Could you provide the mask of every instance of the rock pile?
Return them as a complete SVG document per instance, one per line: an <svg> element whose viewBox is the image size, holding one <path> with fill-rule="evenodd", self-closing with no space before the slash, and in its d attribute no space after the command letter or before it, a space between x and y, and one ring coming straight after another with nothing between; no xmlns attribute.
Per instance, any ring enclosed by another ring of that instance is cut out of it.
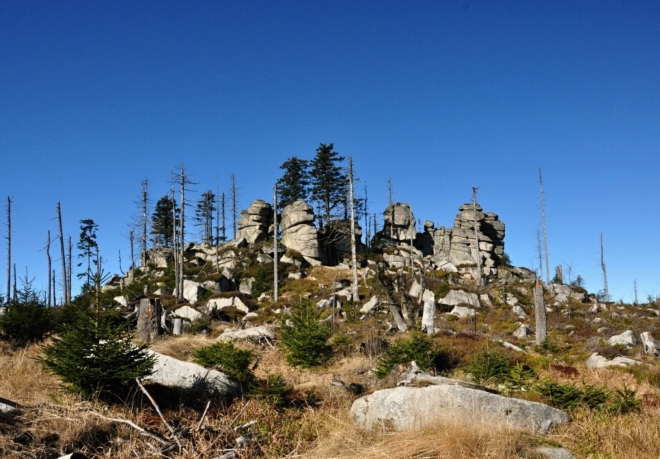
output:
<svg viewBox="0 0 660 459"><path fill-rule="evenodd" d="M255 200L248 209L241 212L241 216L238 222L238 229L235 240L239 241L244 238L248 244L252 244L266 240L270 231L270 228L273 223L273 210L270 204L262 200Z"/></svg>
<svg viewBox="0 0 660 459"><path fill-rule="evenodd" d="M280 225L282 229L282 237L281 241L284 246L300 253L304 256L315 258L319 258L319 247L317 230L314 224L314 214L312 206L303 201L297 201L284 208L281 217Z"/></svg>

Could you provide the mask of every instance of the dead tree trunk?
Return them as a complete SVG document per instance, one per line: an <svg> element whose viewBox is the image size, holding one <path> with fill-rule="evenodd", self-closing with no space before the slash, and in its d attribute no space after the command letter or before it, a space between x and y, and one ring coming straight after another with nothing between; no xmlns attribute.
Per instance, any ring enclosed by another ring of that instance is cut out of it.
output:
<svg viewBox="0 0 660 459"><path fill-rule="evenodd" d="M274 187L274 206L273 243L274 251L273 255L274 275L274 282L273 286L274 296L274 301L277 302L279 297L279 293L278 262L278 217L277 186L277 182Z"/></svg>
<svg viewBox="0 0 660 459"><path fill-rule="evenodd" d="M231 174L231 186L230 195L232 210L232 219L233 239L235 239L237 233L238 211L238 188L236 185L236 178L235 174Z"/></svg>
<svg viewBox="0 0 660 459"><path fill-rule="evenodd" d="M604 288L605 298L605 302L609 302L610 300L608 286L606 267L604 260L603 240L603 236L601 231L600 238L600 242L601 262L601 266L603 274Z"/></svg>
<svg viewBox="0 0 660 459"><path fill-rule="evenodd" d="M141 230L141 239L140 243L141 257L141 265L146 267L147 261L147 237L148 215L148 180L146 179L141 182L140 218Z"/></svg>
<svg viewBox="0 0 660 459"><path fill-rule="evenodd" d="M477 266L476 265L477 285L479 286L483 286L482 271L482 263L479 244L479 231L477 219L477 187L472 187L473 216L475 245L474 252L475 259Z"/></svg>
<svg viewBox="0 0 660 459"><path fill-rule="evenodd" d="M47 294L47 306L50 307L52 306L51 299L52 289L51 282L51 278L50 274L52 269L52 262L50 254L50 243L51 245L50 231L48 231L47 242L46 246L47 262L48 266L47 275L48 279Z"/></svg>
<svg viewBox="0 0 660 459"><path fill-rule="evenodd" d="M68 296L67 277L66 258L64 241L62 228L61 209L60 202L58 202L56 207L57 213L59 232L60 246L61 252L62 274L62 286L63 296L62 298L63 304L68 304Z"/></svg>
<svg viewBox="0 0 660 459"><path fill-rule="evenodd" d="M424 303L421 328L422 332L432 335L435 334L434 324L435 322L436 307L434 301L425 301Z"/></svg>
<svg viewBox="0 0 660 459"><path fill-rule="evenodd" d="M540 196L540 200L542 216L543 240L545 260L546 284L550 284L549 273L549 256L547 242L547 228L546 224L545 203L543 190L541 169L539 166L539 176Z"/></svg>
<svg viewBox="0 0 660 459"><path fill-rule="evenodd" d="M145 342L153 341L161 334L161 308L160 299L143 298L140 300L137 327L137 334L139 339Z"/></svg>
<svg viewBox="0 0 660 459"><path fill-rule="evenodd" d="M557 283L562 284L564 283L563 278L563 269L562 265L558 265L555 269L556 274L555 275Z"/></svg>
<svg viewBox="0 0 660 459"><path fill-rule="evenodd" d="M7 254L7 296L6 298L7 302L10 300L12 291L11 286L11 229L11 198L7 197Z"/></svg>
<svg viewBox="0 0 660 459"><path fill-rule="evenodd" d="M69 303L72 299L72 240L70 235L68 241L68 261L67 286L68 290L67 297Z"/></svg>
<svg viewBox="0 0 660 459"><path fill-rule="evenodd" d="M541 345L547 336L546 312L544 303L543 284L540 279L536 279L534 291L535 316L536 320L536 344Z"/></svg>
<svg viewBox="0 0 660 459"><path fill-rule="evenodd" d="M352 296L353 302L357 304L359 302L358 281L356 245L355 225L354 192L353 163L352 156L349 156L349 169L348 173L349 187L350 211L350 221L351 225L350 229L351 241L351 252L353 284L352 289Z"/></svg>

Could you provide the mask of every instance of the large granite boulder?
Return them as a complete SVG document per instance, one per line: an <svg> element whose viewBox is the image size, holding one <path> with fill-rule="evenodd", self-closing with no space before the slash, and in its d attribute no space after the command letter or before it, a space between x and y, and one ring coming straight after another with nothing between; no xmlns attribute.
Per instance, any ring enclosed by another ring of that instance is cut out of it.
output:
<svg viewBox="0 0 660 459"><path fill-rule="evenodd" d="M271 226L273 223L273 210L270 204L262 200L255 200L247 210L242 211L238 223L238 229L235 240L239 240L244 239L248 244L252 244L266 240L268 237Z"/></svg>
<svg viewBox="0 0 660 459"><path fill-rule="evenodd" d="M190 304L194 304L197 302L198 298L205 290L200 283L192 281L193 280L184 279L183 292L183 296ZM173 295L178 296L178 289L175 287Z"/></svg>
<svg viewBox="0 0 660 459"><path fill-rule="evenodd" d="M229 379L225 374L219 371L207 369L199 365L189 362L182 361L175 358L157 353L152 351L147 351L156 357L153 372L147 379L151 381L166 386L175 387L188 390L198 390L202 392L212 392L221 395L230 395L235 394L241 389L238 383Z"/></svg>
<svg viewBox="0 0 660 459"><path fill-rule="evenodd" d="M359 428L372 428L386 426L399 430L413 429L431 425L444 420L453 420L466 424L477 422L485 423L489 425L525 430L530 432L546 434L556 425L567 424L570 420L569 414L541 403L505 397L487 392L455 385L432 385L425 387L401 387L377 391L354 402L351 408L350 413Z"/></svg>
<svg viewBox="0 0 660 459"><path fill-rule="evenodd" d="M314 224L314 215L312 206L303 201L297 201L284 208L282 213L280 223L282 230L282 244L289 249L295 250L305 256L313 258L319 258L319 247L317 230Z"/></svg>

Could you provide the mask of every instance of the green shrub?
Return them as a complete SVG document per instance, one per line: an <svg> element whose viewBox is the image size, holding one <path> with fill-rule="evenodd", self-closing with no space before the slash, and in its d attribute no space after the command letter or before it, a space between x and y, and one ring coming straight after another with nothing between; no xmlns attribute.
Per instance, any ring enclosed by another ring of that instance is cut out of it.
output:
<svg viewBox="0 0 660 459"><path fill-rule="evenodd" d="M609 395L608 391L603 387L589 385L583 383L582 388L570 383L561 384L554 381L546 380L537 385L537 389L547 400L548 404L557 408L570 411L579 407L586 407L590 409L602 409L606 407Z"/></svg>
<svg viewBox="0 0 660 459"><path fill-rule="evenodd" d="M229 378L239 382L246 389L251 389L256 382L255 376L251 369L254 362L254 356L252 351L236 348L232 342L218 342L212 345L200 347L193 352L194 362L205 367L217 369L226 374Z"/></svg>
<svg viewBox="0 0 660 459"><path fill-rule="evenodd" d="M419 331L415 331L406 338L398 340L389 346L378 361L376 367L374 374L379 378L383 378L388 375L395 366L400 364L404 364L415 361L421 369L426 370L435 369L439 369L444 354L437 349L431 337Z"/></svg>
<svg viewBox="0 0 660 459"><path fill-rule="evenodd" d="M285 348L287 361L290 365L308 368L324 365L331 358L331 347L327 344L332 333L329 324L320 320L320 313L316 307L307 301L294 305L291 317L285 317L280 334L282 343Z"/></svg>
<svg viewBox="0 0 660 459"><path fill-rule="evenodd" d="M69 308L78 307L76 313L70 315L72 322L68 324L67 331L54 338L50 344L44 348L44 356L41 360L45 367L60 377L65 387L85 398L97 396L108 399L112 396L121 398L127 394L127 390L133 385L135 378L142 378L151 374L155 358L147 352L147 347L134 345L131 341L132 335L116 315L116 310L112 305L94 306L90 307L83 297Z"/></svg>
<svg viewBox="0 0 660 459"><path fill-rule="evenodd" d="M468 370L476 381L485 382L503 383L509 381L512 368L512 363L508 357L498 350L489 350L485 349L476 354L469 363Z"/></svg>
<svg viewBox="0 0 660 459"><path fill-rule="evenodd" d="M278 374L270 375L270 373L265 380L259 380L259 382L254 388L250 396L263 399L276 406L283 406L288 404L294 391L292 386L288 384L282 375Z"/></svg>
<svg viewBox="0 0 660 459"><path fill-rule="evenodd" d="M260 266L256 273L252 287L252 298L258 298L261 294L270 290L273 288L273 280L272 276L271 271L266 269L264 266Z"/></svg>
<svg viewBox="0 0 660 459"><path fill-rule="evenodd" d="M189 334L200 334L204 332L209 333L209 335L212 330L212 325L210 320L206 317L201 317L192 321L189 325L185 325L185 332Z"/></svg>
<svg viewBox="0 0 660 459"><path fill-rule="evenodd" d="M53 331L54 323L52 311L48 308L44 301L32 287L30 281L25 280L21 289L17 292L16 299L9 301L4 309L4 313L0 315L0 332L2 332L2 337L18 347L22 347L32 342L40 342Z"/></svg>

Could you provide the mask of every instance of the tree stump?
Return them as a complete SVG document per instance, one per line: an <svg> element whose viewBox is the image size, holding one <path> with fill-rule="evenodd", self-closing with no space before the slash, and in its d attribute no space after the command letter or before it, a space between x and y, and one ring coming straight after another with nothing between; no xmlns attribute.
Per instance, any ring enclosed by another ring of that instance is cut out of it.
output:
<svg viewBox="0 0 660 459"><path fill-rule="evenodd" d="M143 341L154 341L161 333L161 308L160 299L143 298L140 301L137 326L137 330L138 338Z"/></svg>

